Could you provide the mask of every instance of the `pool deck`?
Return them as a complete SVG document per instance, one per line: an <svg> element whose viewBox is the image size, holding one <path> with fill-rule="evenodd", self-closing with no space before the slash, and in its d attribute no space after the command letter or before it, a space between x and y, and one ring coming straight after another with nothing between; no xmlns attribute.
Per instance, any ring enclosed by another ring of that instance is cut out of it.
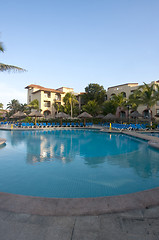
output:
<svg viewBox="0 0 159 240"><path fill-rule="evenodd" d="M71 199L63 198L47 198L27 196L12 194L1 192L0 195L0 240L19 240L23 239L32 240L36 239L40 240L42 239L49 240L54 239L67 240L76 240L80 239L85 240L110 240L116 240L120 239L125 240L141 239L150 240L159 240L159 187L156 188L135 193L116 196L92 198L77 198ZM142 134L138 132L126 131L122 133L145 140L149 143L155 144L159 147L159 138ZM5 140L0 140L4 144Z"/></svg>
<svg viewBox="0 0 159 240"><path fill-rule="evenodd" d="M6 139L2 138L0 138L0 146L6 143Z"/></svg>

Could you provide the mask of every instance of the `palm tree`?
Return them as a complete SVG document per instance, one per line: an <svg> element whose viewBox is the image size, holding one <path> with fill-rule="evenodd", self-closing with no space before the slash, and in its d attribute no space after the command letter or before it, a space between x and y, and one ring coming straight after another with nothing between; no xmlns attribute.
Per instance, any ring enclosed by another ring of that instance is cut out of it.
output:
<svg viewBox="0 0 159 240"><path fill-rule="evenodd" d="M144 83L144 85L139 87L138 89L140 90L141 88L142 92L141 90L141 94L139 98L139 104L142 104L147 106L147 109L149 113L150 125L152 125L152 122L151 107L156 103L157 99L156 92L154 88L155 84L152 84L150 87L148 84Z"/></svg>
<svg viewBox="0 0 159 240"><path fill-rule="evenodd" d="M140 89L136 89L129 97L127 104L130 105L132 110L137 111L137 109L140 104L141 99L140 101L141 95L142 93Z"/></svg>
<svg viewBox="0 0 159 240"><path fill-rule="evenodd" d="M3 105L4 104L0 103L0 109L3 109Z"/></svg>
<svg viewBox="0 0 159 240"><path fill-rule="evenodd" d="M15 113L20 110L21 105L20 104L18 100L14 99L12 100L10 100L12 101L7 104L7 109L11 110L10 111L10 113L11 115Z"/></svg>
<svg viewBox="0 0 159 240"><path fill-rule="evenodd" d="M124 96L123 93L120 93L117 95L114 94L112 97L112 100L120 107L125 107L127 102L127 100Z"/></svg>
<svg viewBox="0 0 159 240"><path fill-rule="evenodd" d="M75 95L71 93L66 93L65 98L64 96L63 100L65 104L65 107L68 114L70 109L71 115L71 119L73 116L73 110L75 106L78 102Z"/></svg>
<svg viewBox="0 0 159 240"><path fill-rule="evenodd" d="M0 63L0 72L13 70L16 71L27 71L25 69L15 66L11 65L7 65L7 64ZM4 43L0 42L0 52L4 52L4 49L3 44Z"/></svg>
<svg viewBox="0 0 159 240"><path fill-rule="evenodd" d="M155 84L156 89L155 93L156 101L159 101L159 85L157 84Z"/></svg>
<svg viewBox="0 0 159 240"><path fill-rule="evenodd" d="M87 102L87 104L82 107L82 110L94 116L98 114L100 111L100 107L98 103L97 104L96 100L91 100Z"/></svg>
<svg viewBox="0 0 159 240"><path fill-rule="evenodd" d="M36 99L35 99L27 105L29 108L39 110L39 101Z"/></svg>

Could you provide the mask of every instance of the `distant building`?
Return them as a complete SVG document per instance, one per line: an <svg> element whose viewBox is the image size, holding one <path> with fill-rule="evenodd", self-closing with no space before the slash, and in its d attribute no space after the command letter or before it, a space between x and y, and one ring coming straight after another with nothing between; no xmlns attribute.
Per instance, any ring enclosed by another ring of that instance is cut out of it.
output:
<svg viewBox="0 0 159 240"><path fill-rule="evenodd" d="M124 93L122 94L127 98L129 98L130 94L131 94L139 87L138 83L125 83L127 84L123 84L115 86L109 87L107 91L107 99L110 100L114 94L115 95L116 95L120 93ZM151 109L151 113L153 118L154 117L159 116L159 101L157 101L157 102ZM146 105L140 105L137 110L138 110L138 112L142 114L143 117L148 117L149 115ZM116 112L117 117L122 117L120 116L127 117L128 113L128 111L127 111L122 108L118 108L117 113ZM154 81L147 85L158 84L159 86L159 79L158 81Z"/></svg>
<svg viewBox="0 0 159 240"><path fill-rule="evenodd" d="M39 102L39 107L44 115L52 115L54 116L56 109L55 111L54 103L56 103L60 105L62 105L64 104L63 99L66 93L70 92L73 93L73 88L62 87L57 89L46 88L39 85L31 84L24 88L27 89L28 89L27 98L27 104L28 104L35 99L37 99Z"/></svg>

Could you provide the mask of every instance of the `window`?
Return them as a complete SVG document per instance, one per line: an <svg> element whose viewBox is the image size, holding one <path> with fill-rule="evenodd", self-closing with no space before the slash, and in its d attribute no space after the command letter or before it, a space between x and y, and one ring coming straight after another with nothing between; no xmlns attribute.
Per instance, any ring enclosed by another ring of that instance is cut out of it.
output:
<svg viewBox="0 0 159 240"><path fill-rule="evenodd" d="M44 92L44 97L46 98L50 98L51 97L51 93L49 92Z"/></svg>
<svg viewBox="0 0 159 240"><path fill-rule="evenodd" d="M157 100L156 105L159 106L159 101L158 102Z"/></svg>
<svg viewBox="0 0 159 240"><path fill-rule="evenodd" d="M156 115L159 116L159 109L156 110Z"/></svg>
<svg viewBox="0 0 159 240"><path fill-rule="evenodd" d="M44 107L50 107L50 102L48 101L44 101Z"/></svg>
<svg viewBox="0 0 159 240"><path fill-rule="evenodd" d="M60 101L61 101L61 97L60 94L56 94L55 96L55 100Z"/></svg>
<svg viewBox="0 0 159 240"><path fill-rule="evenodd" d="M31 96L29 96L29 102L31 102Z"/></svg>

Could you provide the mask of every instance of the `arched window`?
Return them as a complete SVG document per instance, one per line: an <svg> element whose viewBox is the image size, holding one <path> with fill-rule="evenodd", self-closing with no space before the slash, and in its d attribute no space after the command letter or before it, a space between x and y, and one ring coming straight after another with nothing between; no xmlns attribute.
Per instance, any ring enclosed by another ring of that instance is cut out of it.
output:
<svg viewBox="0 0 159 240"><path fill-rule="evenodd" d="M52 113L48 110L46 110L45 112L44 110L44 115L47 116L51 114Z"/></svg>
<svg viewBox="0 0 159 240"><path fill-rule="evenodd" d="M110 97L110 100L114 99L113 98L113 96L117 95L114 93L112 93Z"/></svg>
<svg viewBox="0 0 159 240"><path fill-rule="evenodd" d="M125 92L121 92L122 95L123 93L123 97L126 98L126 93Z"/></svg>
<svg viewBox="0 0 159 240"><path fill-rule="evenodd" d="M122 118L126 118L126 114L125 111L120 111L119 115L121 119Z"/></svg>

